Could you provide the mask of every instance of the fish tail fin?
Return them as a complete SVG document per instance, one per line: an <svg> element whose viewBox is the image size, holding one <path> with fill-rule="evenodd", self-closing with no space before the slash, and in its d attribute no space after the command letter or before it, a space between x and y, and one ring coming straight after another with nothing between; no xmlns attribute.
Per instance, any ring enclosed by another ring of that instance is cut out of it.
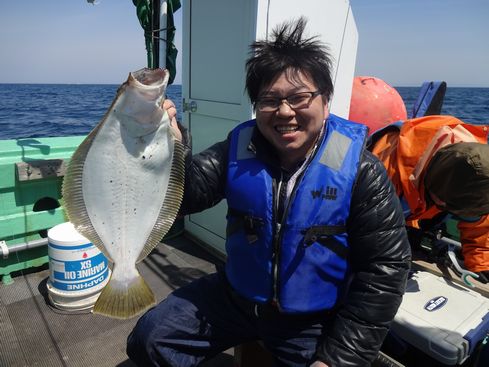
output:
<svg viewBox="0 0 489 367"><path fill-rule="evenodd" d="M138 273L136 278L133 279L129 284L111 280L103 289L94 306L93 311L94 313L118 319L127 319L135 316L155 305L155 297L152 291L143 278Z"/></svg>

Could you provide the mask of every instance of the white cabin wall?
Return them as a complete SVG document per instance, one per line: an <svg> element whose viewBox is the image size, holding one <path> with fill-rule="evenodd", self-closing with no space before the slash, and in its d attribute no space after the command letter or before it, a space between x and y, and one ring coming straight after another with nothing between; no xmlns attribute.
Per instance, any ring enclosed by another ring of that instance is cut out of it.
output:
<svg viewBox="0 0 489 367"><path fill-rule="evenodd" d="M355 74L355 69L358 40L358 33L354 17L350 5L346 18L345 31L341 49L336 66L334 80L335 88L334 97L330 104L330 112L347 119L349 115L350 103L353 85L353 81Z"/></svg>

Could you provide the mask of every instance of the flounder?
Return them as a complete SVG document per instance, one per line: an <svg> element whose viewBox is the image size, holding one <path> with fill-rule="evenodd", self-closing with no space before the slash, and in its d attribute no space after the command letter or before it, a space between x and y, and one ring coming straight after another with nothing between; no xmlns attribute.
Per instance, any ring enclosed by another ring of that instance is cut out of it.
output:
<svg viewBox="0 0 489 367"><path fill-rule="evenodd" d="M127 81L120 86L113 102L102 120L78 147L71 159L63 183L64 206L69 219L77 230L101 250L113 265L111 279L102 291L94 306L93 312L116 318L129 318L137 315L155 304L154 294L139 273L135 265L145 258L160 241L171 227L177 215L183 195L184 169L183 146L176 138L170 126L170 120L162 105L169 75L166 69L142 69L129 74Z"/></svg>

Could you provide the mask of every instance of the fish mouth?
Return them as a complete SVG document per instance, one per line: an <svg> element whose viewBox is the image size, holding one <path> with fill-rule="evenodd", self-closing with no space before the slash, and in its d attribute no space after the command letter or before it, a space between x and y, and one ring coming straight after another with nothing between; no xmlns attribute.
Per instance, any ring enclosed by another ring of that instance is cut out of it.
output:
<svg viewBox="0 0 489 367"><path fill-rule="evenodd" d="M163 69L157 68L156 69L142 68L142 69L129 73L129 80L135 83L139 83L138 87L150 87L148 88L160 87L167 84L169 77L169 73L167 69Z"/></svg>
<svg viewBox="0 0 489 367"><path fill-rule="evenodd" d="M113 112L117 117L127 133L131 137L142 137L153 133L163 123L168 122L168 115L162 106L165 96L165 90L169 76L168 70L164 69L154 69L144 68L130 73L128 79L119 89L117 101L113 108Z"/></svg>

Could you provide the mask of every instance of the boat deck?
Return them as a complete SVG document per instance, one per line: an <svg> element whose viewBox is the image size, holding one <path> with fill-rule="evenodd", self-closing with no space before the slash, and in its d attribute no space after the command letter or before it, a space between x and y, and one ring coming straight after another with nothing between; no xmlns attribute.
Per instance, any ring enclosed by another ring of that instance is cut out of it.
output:
<svg viewBox="0 0 489 367"><path fill-rule="evenodd" d="M49 275L48 267L43 270L15 276L13 284L8 285L0 284L0 366L19 367L32 366L61 367L84 367L88 366L107 367L131 367L135 366L128 358L125 351L127 337L139 317L127 320L119 320L93 314L88 311L68 312L53 308L49 303L46 285ZM158 301L162 300L171 291L207 273L213 272L222 262L184 236L179 236L161 243L139 266L139 270L154 292ZM233 350L228 350L203 365L207 367L229 367L234 366Z"/></svg>
<svg viewBox="0 0 489 367"><path fill-rule="evenodd" d="M137 321L138 317L127 320L119 320L93 314L89 311L68 312L53 308L50 304L46 286L50 270L46 267L27 273L22 273L13 278L15 283L8 285L0 284L0 366L17 367L85 367L90 365L100 367L132 367L136 366L128 358L125 351L127 337ZM165 298L171 291L205 274L215 271L216 266L222 266L222 261L188 238L182 235L163 242L139 265L139 270L154 292L158 302ZM239 355L235 361L233 349L228 350L203 364L204 367L269 366L270 356L255 344L241 346L237 351ZM388 356L384 354L374 362L373 366L405 366L409 367L422 365L441 366L441 364L414 350L403 361L387 360ZM462 283L459 277L450 271L436 266L418 258L413 263L413 269L429 271L450 278L457 283ZM486 296L489 296L489 286L476 282L476 290Z"/></svg>

